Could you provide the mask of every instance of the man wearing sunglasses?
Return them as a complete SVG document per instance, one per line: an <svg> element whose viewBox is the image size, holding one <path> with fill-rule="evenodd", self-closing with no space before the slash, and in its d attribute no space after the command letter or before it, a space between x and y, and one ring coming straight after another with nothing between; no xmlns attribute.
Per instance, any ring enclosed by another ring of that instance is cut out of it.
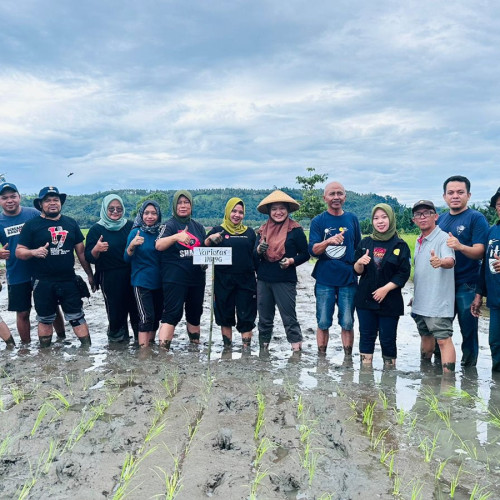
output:
<svg viewBox="0 0 500 500"><path fill-rule="evenodd" d="M62 307L66 320L70 322L76 335L83 345L90 345L90 337L74 269L74 253L75 251L92 287L93 281L91 269L84 256L83 235L75 219L62 215L61 211L67 195L60 192L55 186L41 188L38 198L33 201L34 207L41 212L39 217L28 220L22 228L16 251L16 258L30 262L35 309L37 313L39 342L41 347L49 347L52 339L52 324L55 318L58 305Z"/></svg>

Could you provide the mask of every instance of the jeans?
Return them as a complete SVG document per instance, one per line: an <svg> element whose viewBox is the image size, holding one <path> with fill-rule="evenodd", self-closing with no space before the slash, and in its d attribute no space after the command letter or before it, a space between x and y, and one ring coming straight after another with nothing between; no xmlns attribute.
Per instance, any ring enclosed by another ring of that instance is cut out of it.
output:
<svg viewBox="0 0 500 500"><path fill-rule="evenodd" d="M319 329L323 330L327 330L331 327L333 320L333 316L335 309L335 303L338 307L338 322L342 329L347 330L352 330L354 325L354 298L357 288L357 284L346 286L327 286L317 283L315 284L316 307L316 317Z"/></svg>
<svg viewBox="0 0 500 500"><path fill-rule="evenodd" d="M489 342L492 359L492 367L493 371L500 372L500 308L490 308Z"/></svg>
<svg viewBox="0 0 500 500"><path fill-rule="evenodd" d="M462 366L476 366L479 348L478 341L478 318L473 317L470 311L471 304L475 297L475 289L474 285L462 284L456 288L455 297L455 310L459 323L462 336Z"/></svg>
<svg viewBox="0 0 500 500"><path fill-rule="evenodd" d="M359 309L358 307L357 311L359 322L360 337L359 350L361 354L373 354L378 333L380 342L383 359L395 359L397 355L396 339L397 335L397 328L399 317L385 316L381 316L375 311L367 309Z"/></svg>

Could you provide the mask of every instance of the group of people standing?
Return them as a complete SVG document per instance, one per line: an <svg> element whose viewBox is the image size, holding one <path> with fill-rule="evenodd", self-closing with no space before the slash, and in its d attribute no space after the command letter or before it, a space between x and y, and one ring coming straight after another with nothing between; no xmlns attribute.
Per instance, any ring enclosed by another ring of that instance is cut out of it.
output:
<svg viewBox="0 0 500 500"><path fill-rule="evenodd" d="M116 193L104 197L98 222L91 227L85 241L76 221L60 213L67 196L53 187L43 188L34 202L36 210L20 206L20 195L14 183L0 184L0 226L1 258L6 259L10 310L16 311L19 334L23 342L29 341L29 314L32 289L41 347L50 345L53 327L61 334L58 305L83 345L91 342L81 302L82 290L74 271L74 252L80 261L93 291L101 287L106 306L109 342L129 342L129 321L136 344L146 346L153 342L159 327L159 346L170 349L175 329L185 313L187 334L191 343L199 343L205 284L205 267L193 264L193 248L201 246L232 247L232 265L215 265L214 288L215 321L220 325L224 347L232 346L234 326L241 335L243 348L249 348L257 315L260 348L267 350L272 339L275 311L278 307L292 351L301 351L303 339L296 312L297 267L313 257L317 259L314 267L318 352L325 354L336 307L345 355L351 356L354 340L354 312L358 315L360 335L359 349L362 363L371 364L378 336L385 366L395 366L397 355L397 325L405 310L401 291L411 274L411 254L407 244L398 236L393 208L383 202L372 209L372 234L362 238L357 216L343 209L347 193L341 183L330 182L323 192L327 210L312 219L308 243L302 227L289 216L300 207L294 199L278 189L261 201L256 209L269 218L256 232L244 224L245 204L239 197L228 200L222 223L208 231L192 218L193 198L187 190L176 191L172 203L172 216L164 222L159 204L153 200L144 201L133 222L126 219L123 201ZM431 200L418 200L413 207L413 220L421 232L415 248L414 296L411 310L421 337L422 357L441 356L443 371L454 371L456 355L451 337L453 317L457 314L462 334L462 366L475 366L478 353L478 314L484 295L491 310L490 337L494 369L500 370L500 260L498 224L490 229L483 215L468 207L471 183L464 176L453 176L445 181L443 198L451 210L439 217ZM9 344L15 343L6 325L0 321L0 336ZM490 202L500 216L500 188Z"/></svg>

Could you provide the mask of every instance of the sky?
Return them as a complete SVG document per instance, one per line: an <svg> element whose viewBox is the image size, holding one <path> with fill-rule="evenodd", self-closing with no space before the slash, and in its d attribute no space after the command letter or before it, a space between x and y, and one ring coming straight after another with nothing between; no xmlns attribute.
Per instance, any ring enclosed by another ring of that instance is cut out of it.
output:
<svg viewBox="0 0 500 500"><path fill-rule="evenodd" d="M464 174L472 181L472 203L488 200L500 185L500 3L492 1L466 1L280 0L184 0L48 0L1 0L0 5L0 172L23 193L37 193L42 186L53 185L70 194L129 188L160 189L239 187L250 188L298 187L295 176L304 175L308 166L356 192L394 196L408 205L421 198L442 202L442 183L449 175Z"/></svg>

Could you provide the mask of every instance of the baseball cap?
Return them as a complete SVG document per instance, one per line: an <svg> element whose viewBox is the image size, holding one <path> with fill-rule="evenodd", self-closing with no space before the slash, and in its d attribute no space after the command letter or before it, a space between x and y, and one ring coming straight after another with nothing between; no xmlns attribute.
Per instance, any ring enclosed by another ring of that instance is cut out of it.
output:
<svg viewBox="0 0 500 500"><path fill-rule="evenodd" d="M417 208L422 207L426 207L432 209L433 211L437 211L433 202L429 200L419 200L413 205L412 212L413 213L415 212Z"/></svg>
<svg viewBox="0 0 500 500"><path fill-rule="evenodd" d="M496 192L492 197L490 203L490 207L495 208L498 197L500 197L500 187L499 187Z"/></svg>
<svg viewBox="0 0 500 500"><path fill-rule="evenodd" d="M5 182L1 184L0 185L0 194L2 194L4 190L9 189L15 192L19 193L19 192L17 188L13 183Z"/></svg>

